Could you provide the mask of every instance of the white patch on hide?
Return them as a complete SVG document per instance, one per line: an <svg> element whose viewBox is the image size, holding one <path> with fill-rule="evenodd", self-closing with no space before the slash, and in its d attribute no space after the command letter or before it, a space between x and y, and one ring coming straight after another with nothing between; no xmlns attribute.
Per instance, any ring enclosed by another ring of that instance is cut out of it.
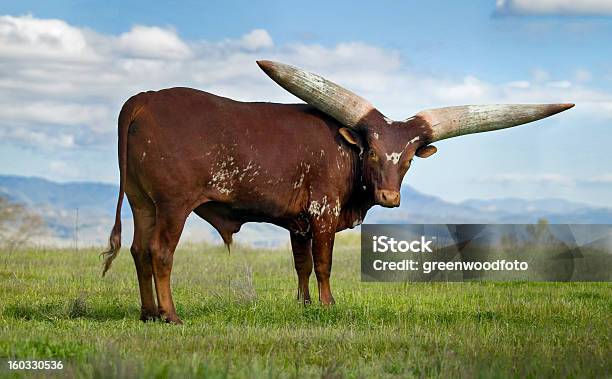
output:
<svg viewBox="0 0 612 379"><path fill-rule="evenodd" d="M421 137L417 136L415 137L406 143L405 148L407 147L411 144L417 142L420 138Z"/></svg>
<svg viewBox="0 0 612 379"><path fill-rule="evenodd" d="M322 208L320 204L316 201L312 201L309 206L308 211L309 214L318 218L322 213Z"/></svg>
<svg viewBox="0 0 612 379"><path fill-rule="evenodd" d="M341 211L341 207L339 199L336 199L336 205L332 208L330 210L331 214L332 214L337 217L339 216Z"/></svg>
<svg viewBox="0 0 612 379"><path fill-rule="evenodd" d="M323 215L326 210L330 211L330 208L328 202L327 196L324 196L320 203L319 202L315 200L311 201L311 202L308 209L308 213L312 216L317 218L318 219Z"/></svg>
<svg viewBox="0 0 612 379"><path fill-rule="evenodd" d="M303 173L302 173L298 182L295 182L293 188L296 189L302 186L304 179L305 174Z"/></svg>
<svg viewBox="0 0 612 379"><path fill-rule="evenodd" d="M211 178L208 183L211 186L223 194L230 194L233 190L234 182L236 179L241 180L243 176L240 173L240 169L235 166L235 159L231 156L226 156L224 160L218 161L213 165L211 172Z"/></svg>
<svg viewBox="0 0 612 379"><path fill-rule="evenodd" d="M387 161L392 161L393 164L398 164L402 154L402 152L394 152L390 154L385 154L387 158Z"/></svg>

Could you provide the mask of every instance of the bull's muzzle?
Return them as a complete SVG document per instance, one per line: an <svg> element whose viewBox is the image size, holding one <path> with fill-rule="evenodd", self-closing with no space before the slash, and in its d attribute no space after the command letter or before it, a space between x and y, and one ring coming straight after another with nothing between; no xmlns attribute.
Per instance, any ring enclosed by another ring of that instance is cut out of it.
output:
<svg viewBox="0 0 612 379"><path fill-rule="evenodd" d="M391 190L377 190L375 193L375 199L376 203L382 206L391 208L400 206L400 192Z"/></svg>

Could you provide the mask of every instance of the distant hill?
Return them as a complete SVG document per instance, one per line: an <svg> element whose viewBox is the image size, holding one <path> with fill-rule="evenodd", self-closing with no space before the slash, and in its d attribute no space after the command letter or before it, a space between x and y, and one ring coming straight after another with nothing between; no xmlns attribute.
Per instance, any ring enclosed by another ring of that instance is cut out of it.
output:
<svg viewBox="0 0 612 379"><path fill-rule="evenodd" d="M612 222L612 208L593 207L588 205L555 198L530 200L511 198L505 198L486 200L471 199L458 203L447 202L437 197L425 195L407 186L403 186L401 194L401 207L393 209L387 209L376 206L368 215L366 221L372 223L536 223L541 217L552 223L584 223L607 224Z"/></svg>
<svg viewBox="0 0 612 379"><path fill-rule="evenodd" d="M112 226L118 191L118 187L111 184L83 182L59 183L36 177L6 176L0 176L0 195L5 197L12 201L24 204L31 210L41 215L45 220L52 232L60 239L74 239L76 216L78 208L78 216L80 239L85 243L99 243L103 240L95 237L98 233L102 236L102 231ZM130 216L129 207L125 207L124 215Z"/></svg>
<svg viewBox="0 0 612 379"><path fill-rule="evenodd" d="M401 203L400 207L391 209L380 207L374 207L367 215L365 222L372 223L458 223L487 222L494 220L489 218L470 207L460 204L448 202L434 196L426 195L407 186L403 186L401 192Z"/></svg>
<svg viewBox="0 0 612 379"><path fill-rule="evenodd" d="M118 192L118 186L111 184L91 182L77 182L59 183L36 177L8 176L0 176L0 195L5 195L10 199L24 204L29 207L34 208L42 205L65 210L74 210L78 208L105 215L114 215Z"/></svg>
<svg viewBox="0 0 612 379"><path fill-rule="evenodd" d="M561 199L526 200L509 198L486 200L469 200L459 203L451 203L434 196L425 195L405 185L402 189L402 200L400 208L388 209L375 206L365 219L366 223L534 223L542 217L553 223L599 223L612 224L612 209L594 207ZM118 190L118 186L111 184L88 182L59 183L35 177L0 176L0 195L21 203L43 216L58 241L70 243L74 240L77 208L79 214L78 219L79 241L83 244L105 244L113 222ZM236 236L236 241L261 246L277 245L288 241L288 233L272 224L246 224ZM220 242L219 236L206 222L192 215L185 228L182 241L210 240ZM123 243L128 244L131 240L131 220L129 207L125 201L122 214L124 221Z"/></svg>
<svg viewBox="0 0 612 379"><path fill-rule="evenodd" d="M495 217L499 223L526 223L535 222L540 218L544 218L553 223L598 224L609 224L612 220L612 208L594 207L583 204L555 198L547 199L528 200L512 198L504 198L506 199L482 200L468 200L461 203L463 205L474 209L488 216Z"/></svg>

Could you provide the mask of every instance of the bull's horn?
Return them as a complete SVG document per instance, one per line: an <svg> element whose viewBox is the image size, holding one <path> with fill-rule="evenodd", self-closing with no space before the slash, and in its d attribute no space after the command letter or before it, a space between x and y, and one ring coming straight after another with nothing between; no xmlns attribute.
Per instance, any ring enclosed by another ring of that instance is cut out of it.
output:
<svg viewBox="0 0 612 379"><path fill-rule="evenodd" d="M468 134L490 131L512 127L545 118L573 107L575 104L539 104L535 105L521 104L514 105L481 105L459 106L426 110L419 112L416 116L425 120L430 126L432 135L431 142Z"/></svg>
<svg viewBox="0 0 612 379"><path fill-rule="evenodd" d="M366 100L344 88L315 74L309 73L292 66L276 62L261 60L256 62L261 69L277 83L289 92L323 112L333 117L345 126L351 127L355 127L361 119L375 108Z"/></svg>

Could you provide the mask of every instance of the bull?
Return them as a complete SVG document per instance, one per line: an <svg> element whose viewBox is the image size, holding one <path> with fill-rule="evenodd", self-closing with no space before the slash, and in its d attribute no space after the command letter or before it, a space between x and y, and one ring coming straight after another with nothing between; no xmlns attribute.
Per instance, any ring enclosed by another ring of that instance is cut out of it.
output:
<svg viewBox="0 0 612 379"><path fill-rule="evenodd" d="M142 320L162 318L171 323L181 323L174 306L170 282L174 252L188 215L193 212L214 226L228 246L243 224L249 222L268 222L288 230L298 279L298 300L310 303L309 278L314 267L320 304L327 305L335 303L329 286L335 233L359 225L372 206L397 207L400 203L400 185L415 156L425 159L436 152L433 142L462 135L506 128L538 120L570 108L572 104L460 106L426 110L402 121L390 120L363 98L319 76L288 65L269 61L257 61L260 68L275 81L307 104L250 103L236 101L190 88L173 88L140 93L127 100L120 112L118 122L118 149L120 184L115 223L109 238L109 249L105 251L103 273L109 269L121 246L121 208L125 193L133 213L134 233L131 249L139 282Z"/></svg>

